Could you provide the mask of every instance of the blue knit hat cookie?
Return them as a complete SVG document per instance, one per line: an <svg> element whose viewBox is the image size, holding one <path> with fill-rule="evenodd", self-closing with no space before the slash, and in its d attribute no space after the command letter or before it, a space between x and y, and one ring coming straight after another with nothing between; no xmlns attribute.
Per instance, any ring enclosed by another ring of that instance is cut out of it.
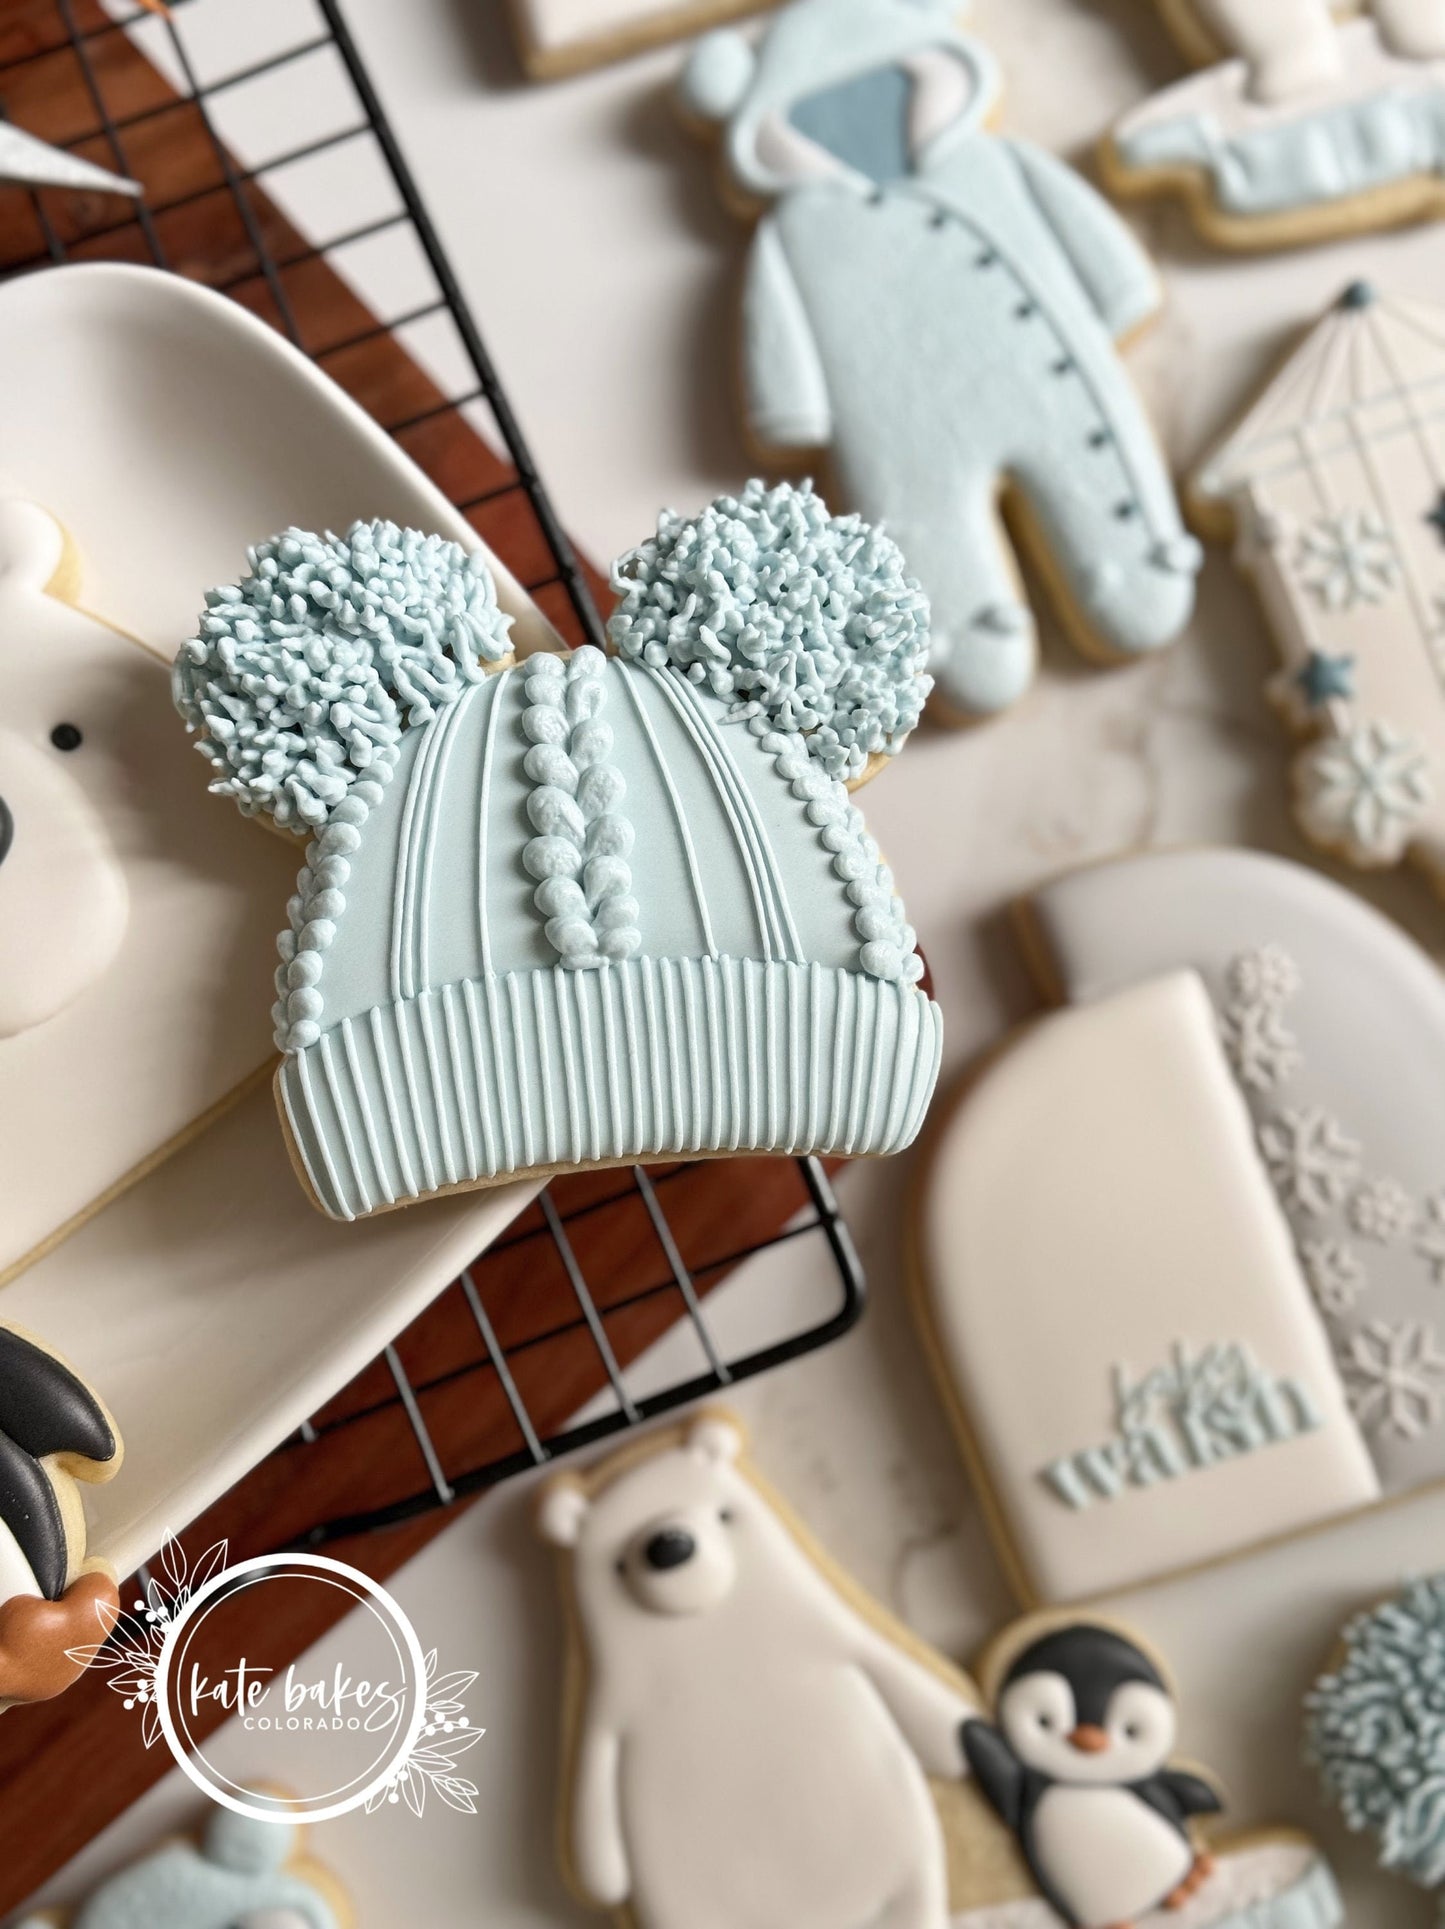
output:
<svg viewBox="0 0 1445 1929"><path fill-rule="evenodd" d="M894 544L856 518L832 518L812 491L755 484L689 520L663 515L656 536L616 565L612 656L590 647L508 666L507 626L484 563L453 544L381 523L356 525L344 538L291 531L252 550L245 579L215 591L175 666L175 701L216 772L211 789L312 839L280 944L277 1096L297 1168L321 1209L344 1220L517 1176L652 1157L780 1151L894 1152L915 1137L937 1078L941 1027L892 878L846 789L902 745L926 701L927 606Z"/></svg>

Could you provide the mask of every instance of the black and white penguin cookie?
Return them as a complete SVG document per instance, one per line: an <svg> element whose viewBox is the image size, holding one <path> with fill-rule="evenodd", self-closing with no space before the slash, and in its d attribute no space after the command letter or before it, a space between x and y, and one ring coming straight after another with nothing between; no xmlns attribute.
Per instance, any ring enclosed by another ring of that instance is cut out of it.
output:
<svg viewBox="0 0 1445 1929"><path fill-rule="evenodd" d="M1102 1624L1063 1622L1032 1638L1007 1666L997 1692L994 1722L972 1722L964 1728L964 1748L979 1785L1018 1840L1039 1891L1074 1929L1113 1929L1162 1907L1179 1908L1209 1880L1215 1861L1192 1839L1191 1818L1221 1811L1220 1795L1199 1774L1167 1765L1179 1728L1174 1698L1161 1668L1130 1638Z"/></svg>

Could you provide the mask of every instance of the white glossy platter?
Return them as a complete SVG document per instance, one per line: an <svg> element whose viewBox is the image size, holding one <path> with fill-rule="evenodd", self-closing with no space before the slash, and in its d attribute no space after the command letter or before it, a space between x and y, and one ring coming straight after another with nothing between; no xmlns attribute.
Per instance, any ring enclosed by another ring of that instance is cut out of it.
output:
<svg viewBox="0 0 1445 1929"><path fill-rule="evenodd" d="M345 1228L311 1209L289 1168L268 1087L254 1094L0 1292L0 1317L37 1330L92 1379L118 1417L128 1445L123 1478L91 1495L92 1546L126 1573L214 1500L366 1364L517 1214L536 1188L515 1187L457 1198ZM85 604L169 656L191 627L206 586L233 578L249 543L288 525L341 528L358 517L384 516L483 547L466 522L374 422L273 331L228 300L157 271L104 264L49 270L0 288L0 494L41 502L68 528L85 562ZM556 645L553 631L499 563L497 584L520 650ZM198 759L197 810L208 808Z"/></svg>

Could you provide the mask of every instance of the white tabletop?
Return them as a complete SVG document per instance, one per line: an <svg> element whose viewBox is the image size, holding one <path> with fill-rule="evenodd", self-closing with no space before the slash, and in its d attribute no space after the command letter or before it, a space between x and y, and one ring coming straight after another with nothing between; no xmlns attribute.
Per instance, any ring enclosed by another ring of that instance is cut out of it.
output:
<svg viewBox="0 0 1445 1929"><path fill-rule="evenodd" d="M748 467L731 409L734 298L742 243L665 94L678 57L668 51L546 91L519 83L499 0L349 0L348 13L568 525L600 560L646 533L659 502L687 509L740 482ZM1213 556L1194 633L1168 660L1107 676L1082 668L1051 640L1041 687L1009 721L968 736L925 735L867 797L871 825L893 857L948 1016L948 1062L955 1070L1034 1000L998 912L1009 897L1066 866L1143 842L1241 842L1305 856L1286 819L1281 749L1261 692L1271 657L1255 608L1223 556ZM496 1494L404 1572L395 1589L447 1667L480 1667L474 1711L490 1732L468 1761L484 1792L480 1817L355 1816L321 1829L317 1845L357 1890L362 1927L424 1920L430 1929L531 1929L592 1921L568 1903L552 1864L560 1638L549 1564L529 1535L527 1482ZM872 1311L850 1340L739 1393L762 1466L861 1581L947 1650L965 1656L1007 1612L1007 1601L899 1290L899 1227L910 1162L847 1174L842 1190L872 1282ZM1183 1685L1188 1751L1224 1776L1239 1820L1285 1819L1321 1832L1347 1882L1353 1923L1401 1929L1432 1919L1427 1897L1372 1875L1369 1853L1334 1830L1298 1760L1298 1701L1345 1615L1445 1556L1445 1495L1435 1494L1116 1606L1171 1655ZM1445 228L1234 266L1204 255L1171 216L1150 233L1170 291L1167 317L1134 357L1177 464L1194 458L1276 357L1287 334L1362 273L1426 295L1445 264ZM1117 112L1174 71L1173 52L1138 0L976 0L976 22L1009 73L1009 126L1077 156ZM66 1873L56 1892L71 1894L192 1805L175 1775ZM793 1256L756 1263L725 1291L730 1326L796 1285ZM1438 951L1445 947L1445 916L1421 884L1404 879L1372 893ZM247 1750L231 1735L231 1765L246 1773Z"/></svg>

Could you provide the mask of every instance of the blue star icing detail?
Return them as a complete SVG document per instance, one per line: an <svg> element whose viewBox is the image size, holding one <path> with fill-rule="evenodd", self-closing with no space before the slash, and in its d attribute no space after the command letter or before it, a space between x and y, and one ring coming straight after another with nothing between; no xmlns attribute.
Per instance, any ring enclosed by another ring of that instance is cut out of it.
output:
<svg viewBox="0 0 1445 1929"><path fill-rule="evenodd" d="M1435 505L1424 519L1426 523L1434 527L1442 542L1445 542L1445 491L1442 491Z"/></svg>
<svg viewBox="0 0 1445 1929"><path fill-rule="evenodd" d="M1312 651L1303 667L1297 672L1295 680L1311 707L1320 707L1335 699L1350 700L1355 694L1355 658L1351 655L1334 656L1320 651Z"/></svg>

